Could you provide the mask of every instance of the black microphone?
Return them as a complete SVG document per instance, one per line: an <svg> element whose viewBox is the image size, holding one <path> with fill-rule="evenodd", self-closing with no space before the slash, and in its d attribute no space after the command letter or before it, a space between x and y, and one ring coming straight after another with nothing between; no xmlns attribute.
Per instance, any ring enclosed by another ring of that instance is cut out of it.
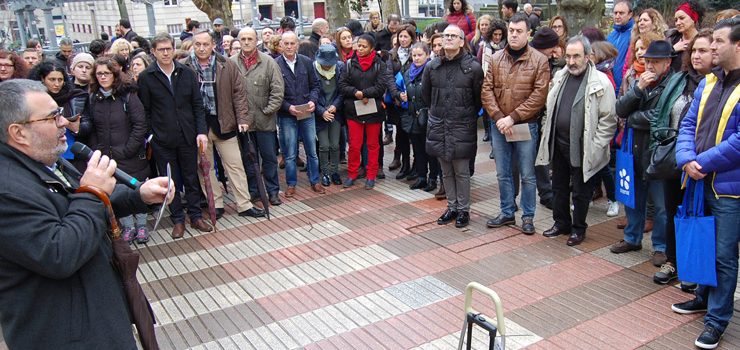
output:
<svg viewBox="0 0 740 350"><path fill-rule="evenodd" d="M116 168L114 175L117 181L124 184L129 187L133 189L137 190L142 183L118 168ZM71 146L70 150L72 153L88 161L93 155L93 151L86 145L80 142L76 142Z"/></svg>

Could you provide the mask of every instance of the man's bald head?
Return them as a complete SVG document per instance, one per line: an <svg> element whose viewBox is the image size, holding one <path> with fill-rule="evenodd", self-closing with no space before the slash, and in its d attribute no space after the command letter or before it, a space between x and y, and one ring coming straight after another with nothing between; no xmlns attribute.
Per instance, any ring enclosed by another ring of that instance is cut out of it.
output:
<svg viewBox="0 0 740 350"><path fill-rule="evenodd" d="M241 50L245 55L250 55L256 50L258 41L257 40L257 33L253 28L249 27L245 27L239 31L238 36L238 40L241 45Z"/></svg>

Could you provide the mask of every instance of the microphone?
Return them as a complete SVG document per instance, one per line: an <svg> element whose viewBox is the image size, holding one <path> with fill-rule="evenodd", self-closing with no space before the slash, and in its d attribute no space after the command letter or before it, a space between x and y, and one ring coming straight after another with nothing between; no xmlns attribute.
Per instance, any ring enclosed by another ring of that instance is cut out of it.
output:
<svg viewBox="0 0 740 350"><path fill-rule="evenodd" d="M129 175L120 169L116 168L114 176L118 182L122 183L132 189L137 190L141 184L137 179ZM78 156L86 160L88 160L92 157L93 151L86 145L80 142L76 142L71 146L70 151L76 156Z"/></svg>

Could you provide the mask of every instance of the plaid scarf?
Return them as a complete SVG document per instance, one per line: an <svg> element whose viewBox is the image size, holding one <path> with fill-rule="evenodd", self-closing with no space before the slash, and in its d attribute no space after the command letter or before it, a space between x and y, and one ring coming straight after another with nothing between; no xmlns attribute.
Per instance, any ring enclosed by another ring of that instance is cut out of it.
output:
<svg viewBox="0 0 740 350"><path fill-rule="evenodd" d="M205 69L199 62L194 53L191 53L191 60L194 64L200 85L200 92L202 96L204 106L207 112L211 115L217 115L214 87L215 81L215 55L211 55L207 69Z"/></svg>
<svg viewBox="0 0 740 350"><path fill-rule="evenodd" d="M246 56L243 51L241 52L240 53L240 57L247 71L253 66L256 64L258 55L257 50L255 50L248 56Z"/></svg>

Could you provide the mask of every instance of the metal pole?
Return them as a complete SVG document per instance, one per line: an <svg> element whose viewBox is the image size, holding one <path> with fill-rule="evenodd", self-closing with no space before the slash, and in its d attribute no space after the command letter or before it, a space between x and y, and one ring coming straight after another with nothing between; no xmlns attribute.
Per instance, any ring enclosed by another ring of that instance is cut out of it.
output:
<svg viewBox="0 0 740 350"><path fill-rule="evenodd" d="M260 22L259 20L261 16L258 7L256 0L251 0L251 8L252 6L251 14L253 27L256 28L259 26Z"/></svg>
<svg viewBox="0 0 740 350"><path fill-rule="evenodd" d="M26 26L26 22L24 18L23 11L24 10L17 10L19 11L15 11L16 19L18 25L18 29L21 41L22 48L26 49L27 42L28 40Z"/></svg>
<svg viewBox="0 0 740 350"><path fill-rule="evenodd" d="M302 6L302 2L301 0L297 0L297 8L298 12L297 13L299 23L300 21L299 37L303 37L304 33L304 30L302 18L302 12L301 10Z"/></svg>
<svg viewBox="0 0 740 350"><path fill-rule="evenodd" d="M156 20L154 12L153 4L149 1L144 2L147 15L148 27L149 32L150 36L152 36L156 35Z"/></svg>
<svg viewBox="0 0 740 350"><path fill-rule="evenodd" d="M57 49L58 47L55 28L53 20L52 12L52 8L44 8L43 11L45 20L46 32L48 38L50 43L50 48Z"/></svg>
<svg viewBox="0 0 740 350"><path fill-rule="evenodd" d="M243 9L242 2L245 0L239 0L239 5L240 21L240 25L243 25L244 23Z"/></svg>

